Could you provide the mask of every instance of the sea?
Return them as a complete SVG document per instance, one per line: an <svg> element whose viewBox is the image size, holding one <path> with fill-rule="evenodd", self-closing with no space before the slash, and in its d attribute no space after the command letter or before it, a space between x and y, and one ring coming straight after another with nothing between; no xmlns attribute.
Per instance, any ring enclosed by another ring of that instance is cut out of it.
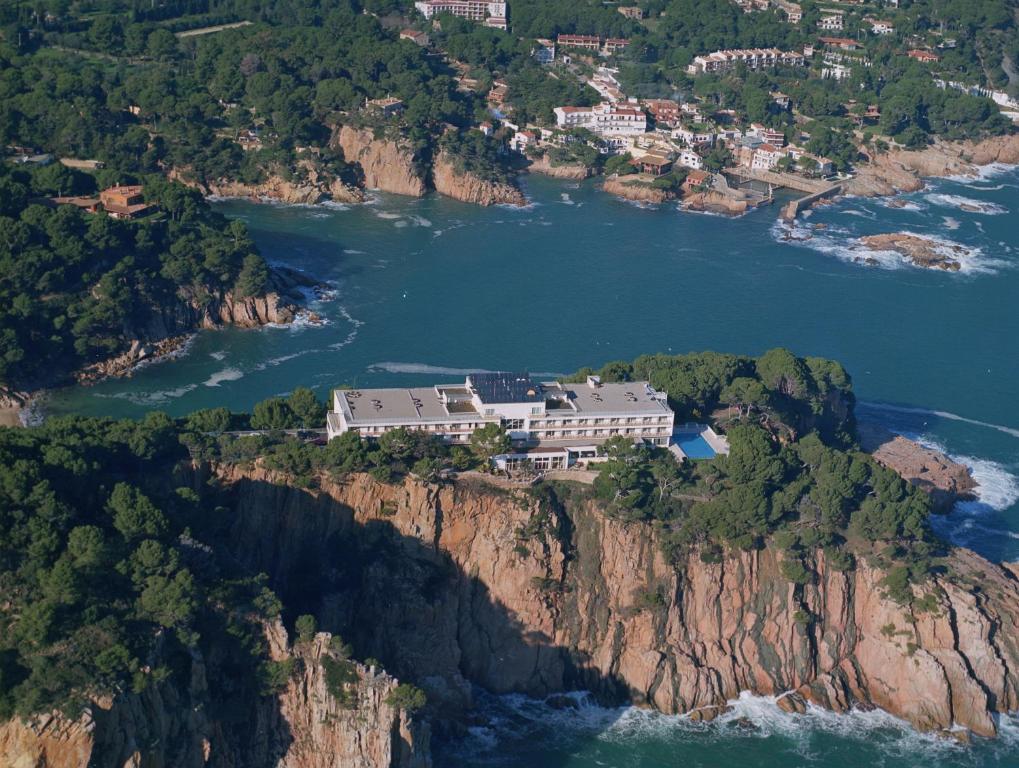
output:
<svg viewBox="0 0 1019 768"><path fill-rule="evenodd" d="M601 193L595 184L528 177L524 183L530 206L479 208L432 195L418 200L378 194L365 205L286 206L233 200L216 201L219 212L245 222L269 262L295 267L327 283L330 289L309 297L317 319L252 331L226 329L199 333L175 359L140 367L131 377L54 392L42 406L45 415L71 413L133 417L158 409L174 415L217 405L239 410L303 384L325 398L334 386L411 386L458 381L468 371L522 369L545 377L653 352L678 353L709 349L754 355L776 346L841 361L853 375L859 415L943 451L972 468L978 495L934 522L941 535L995 560L1019 561L1019 169L991 166L977 178L939 179L920 192L883 199L846 198L811 212L791 226L777 221L778 205L735 218L681 212L676 205L638 206ZM516 696L478 694L480 719L465 737L437 745L436 766L543 768L695 766L949 767L1019 766L1019 719L1001 718L1001 737L965 747L916 732L886 713L867 711L838 716L812 708L804 717L783 713L769 697L740 696L730 713L708 725L631 708L605 709L578 692L568 706ZM923 270L893 253L866 253L857 238L887 232L907 232L938 239L962 264L957 272Z"/></svg>

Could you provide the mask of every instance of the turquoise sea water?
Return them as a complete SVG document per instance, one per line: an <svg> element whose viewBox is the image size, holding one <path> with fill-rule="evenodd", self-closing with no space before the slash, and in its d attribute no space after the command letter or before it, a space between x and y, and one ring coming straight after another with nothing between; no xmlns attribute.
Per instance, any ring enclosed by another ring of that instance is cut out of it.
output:
<svg viewBox="0 0 1019 768"><path fill-rule="evenodd" d="M736 220L679 213L673 205L646 210L599 193L593 185L528 178L529 209L482 209L435 197L418 200L381 196L365 207L283 207L232 201L217 204L222 213L245 220L266 257L329 281L336 290L314 306L326 325L201 333L180 359L141 368L133 377L53 394L46 411L131 416L156 408L176 414L222 404L238 410L303 383L323 394L336 385L407 385L456 380L468 370L519 369L552 374L648 352L712 349L753 354L774 346L840 359L853 374L862 414L933 444L971 465L981 496L937 523L943 534L994 559L1019 559L1019 171L1000 169L977 181L940 181L894 208L885 201L850 199L817 211L792 229L776 224L777 208L763 209ZM1019 729L1007 720L1004 740L965 750L917 736L882 714L789 718L764 699L746 699L724 723L707 726L626 710L551 710L538 702L509 698L488 700L486 710L497 719L443 753L444 764L530 766L802 765L973 766L1019 765ZM965 248L960 273L924 272L887 253L873 267L858 263L854 237L896 230L932 235Z"/></svg>

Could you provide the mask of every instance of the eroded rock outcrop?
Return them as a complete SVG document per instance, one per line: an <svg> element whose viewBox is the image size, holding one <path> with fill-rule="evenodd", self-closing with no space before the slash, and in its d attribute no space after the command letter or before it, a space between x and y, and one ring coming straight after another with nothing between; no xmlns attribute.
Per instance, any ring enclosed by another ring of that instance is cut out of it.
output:
<svg viewBox="0 0 1019 768"><path fill-rule="evenodd" d="M891 233L865 236L858 239L858 243L866 251L893 251L915 266L924 268L955 272L962 269L963 261L970 253L968 249L958 244L945 242L922 236L906 233Z"/></svg>
<svg viewBox="0 0 1019 768"><path fill-rule="evenodd" d="M812 582L796 586L780 574L782 554L772 549L729 553L720 563L706 564L694 553L677 568L665 561L651 527L608 519L590 502L562 506L462 482L442 487L411 481L385 486L362 474L338 483L324 480L320 490L295 490L267 472L228 470L221 473L238 511L231 538L249 566L266 570L279 591L304 590L299 573L315 572L322 597L318 613L324 625L353 640L360 655L375 655L397 674L414 679L448 715L470 705L469 681L496 692L516 691L536 695L583 687L610 699L648 704L666 712L717 712L742 690L774 695L796 690L804 699L835 710L879 706L928 731L961 726L986 735L995 733L994 714L1019 708L1019 583L1007 571L961 549L951 557L950 575L934 577L924 589L926 611L901 606L885 594L882 571L861 557L852 571L835 570L820 551L811 559ZM979 582L979 593L964 585Z"/></svg>
<svg viewBox="0 0 1019 768"><path fill-rule="evenodd" d="M445 151L441 151L435 159L432 171L432 179L435 189L438 193L460 201L485 206L504 204L518 206L526 205L527 201L521 190L513 183L488 180L471 173L459 170L454 159Z"/></svg>
<svg viewBox="0 0 1019 768"><path fill-rule="evenodd" d="M937 510L944 513L949 512L957 500L972 499L977 485L967 467L951 459L940 451L923 446L916 442L892 433L878 424L867 422L857 424L861 448L872 455L877 461L895 471L906 480L929 493Z"/></svg>
<svg viewBox="0 0 1019 768"><path fill-rule="evenodd" d="M858 165L854 178L844 186L845 193L861 196L883 196L903 192L912 192L923 188L923 178L953 176L977 176L981 167L994 163L1019 164L1019 134L995 137L980 141L948 142L938 141L929 147L918 150L899 149L874 154L868 163Z"/></svg>
<svg viewBox="0 0 1019 768"><path fill-rule="evenodd" d="M187 168L170 170L168 177L200 191L203 195L227 198L241 198L270 201L294 205L313 205L327 199L343 203L358 203L364 201L364 192L338 178L322 173L308 162L301 166L301 177L288 178L278 173L271 173L258 183L249 184L233 179L220 179L213 181L202 182L194 179Z"/></svg>
<svg viewBox="0 0 1019 768"><path fill-rule="evenodd" d="M366 188L403 195L419 197L426 193L425 180L417 168L413 151L394 140L382 137L377 138L371 129L360 129L345 125L335 127L330 145L341 148L346 162L358 165L363 175L363 181Z"/></svg>
<svg viewBox="0 0 1019 768"><path fill-rule="evenodd" d="M299 289L314 287L316 282L293 270L278 268L271 271L265 293L256 296L238 297L229 292L206 296L179 295L174 303L152 304L144 316L132 318L122 329L123 336L131 341L124 352L88 366L75 373L75 379L81 384L127 373L141 362L170 356L183 347L188 335L198 330L229 326L252 328L270 324L286 324L292 322L302 310L301 305L304 299Z"/></svg>
<svg viewBox="0 0 1019 768"><path fill-rule="evenodd" d="M528 171L556 178L579 180L585 179L593 175L593 171L591 167L580 164L553 164L546 154L530 161Z"/></svg>
<svg viewBox="0 0 1019 768"><path fill-rule="evenodd" d="M210 686L224 683L211 678L205 661L197 653L192 657L188 685L181 688L168 683L156 684L142 694L129 693L95 702L75 721L56 713L24 721L16 718L0 725L0 766L15 768L121 768L125 766L164 766L176 768L201 768L205 766L243 766L247 768L430 768L429 727L386 702L398 683L392 676L355 663L356 682L349 686L351 705L342 705L329 693L321 660L328 652L330 635L322 633L295 648L288 647L286 632L278 624L265 627L272 660L292 662L294 671L279 694L226 705L210 693Z"/></svg>
<svg viewBox="0 0 1019 768"><path fill-rule="evenodd" d="M645 182L631 176L610 176L605 179L602 185L603 190L618 197L635 202L652 203L662 203L676 198L676 193L671 190L653 187L649 182Z"/></svg>

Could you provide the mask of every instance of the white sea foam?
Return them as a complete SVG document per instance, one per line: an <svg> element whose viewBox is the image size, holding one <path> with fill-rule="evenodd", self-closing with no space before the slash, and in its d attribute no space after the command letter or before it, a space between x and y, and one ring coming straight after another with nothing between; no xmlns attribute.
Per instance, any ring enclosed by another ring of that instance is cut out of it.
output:
<svg viewBox="0 0 1019 768"><path fill-rule="evenodd" d="M402 214L387 211L383 210L378 210L374 212L376 217L386 220L397 220L403 218Z"/></svg>
<svg viewBox="0 0 1019 768"><path fill-rule="evenodd" d="M846 229L833 226L820 230L794 222L790 223L779 220L773 226L771 232L775 240L810 249L836 257L847 262L888 269L898 269L906 267L924 268L915 266L911 260L894 250L873 250L864 245ZM982 248L968 245L927 233L912 232L902 229L901 234L922 238L932 243L934 250L959 263L961 274L995 274L998 269L1010 266L1007 261L986 256Z"/></svg>
<svg viewBox="0 0 1019 768"><path fill-rule="evenodd" d="M952 217L946 216L942 219L945 229L949 231L953 231L959 229L960 225L959 221Z"/></svg>
<svg viewBox="0 0 1019 768"><path fill-rule="evenodd" d="M626 748L642 749L642 745L653 743L672 746L680 754L685 744L702 748L733 739L782 740L806 763L824 765L817 751L816 734L822 733L847 741L839 749L852 749L854 744L877 745L885 756L939 766L956 766L967 754L967 748L947 739L918 732L906 722L880 709L837 714L809 704L804 714L787 713L777 705L778 696L760 696L744 693L728 703L731 709L711 722L695 722L687 715L666 715L637 707L605 708L595 705L587 693L555 695L555 704L518 695L483 697L484 709L490 720L484 727L470 729L465 752L497 757L506 747L501 744L503 738L519 741L562 742L574 753L578 737L590 737ZM1011 718L1001 719L1002 749L1008 751L1019 738L1019 725Z"/></svg>
<svg viewBox="0 0 1019 768"><path fill-rule="evenodd" d="M417 226L427 228L432 226L432 222L426 218L418 215L412 215L408 218Z"/></svg>
<svg viewBox="0 0 1019 768"><path fill-rule="evenodd" d="M898 197L885 197L878 200L879 204L886 208L911 212L920 212L926 210L927 206L914 200L908 200L903 203L894 202L902 199Z"/></svg>
<svg viewBox="0 0 1019 768"><path fill-rule="evenodd" d="M211 352L209 356L216 360L221 361L226 358L227 352L225 351L215 351Z"/></svg>
<svg viewBox="0 0 1019 768"><path fill-rule="evenodd" d="M362 255L367 252L359 250L353 249L344 249L342 252L347 255Z"/></svg>
<svg viewBox="0 0 1019 768"><path fill-rule="evenodd" d="M326 200L318 204L322 207L337 211L346 211L350 209L350 204L342 203L330 200Z"/></svg>
<svg viewBox="0 0 1019 768"><path fill-rule="evenodd" d="M439 366L421 363L393 362L377 362L368 366L369 370L377 370L391 373L412 374L428 374L458 376L464 376L474 373L491 373L495 371L478 368L460 368Z"/></svg>
<svg viewBox="0 0 1019 768"><path fill-rule="evenodd" d="M208 387L216 387L224 382L237 380L243 377L244 373L239 369L232 367L228 367L212 374L203 384Z"/></svg>
<svg viewBox="0 0 1019 768"><path fill-rule="evenodd" d="M409 226L409 221L402 219L398 219L393 222L393 226L397 228L404 228Z"/></svg>
<svg viewBox="0 0 1019 768"><path fill-rule="evenodd" d="M574 202L571 198L570 194L565 192L560 194L561 202L567 205L574 205Z"/></svg>
<svg viewBox="0 0 1019 768"><path fill-rule="evenodd" d="M189 384L176 388L147 392L125 391L109 394L99 394L95 396L106 399L116 399L125 400L136 405L145 406L159 405L183 396L197 388L198 384Z"/></svg>
<svg viewBox="0 0 1019 768"><path fill-rule="evenodd" d="M351 325L351 329L343 340L330 345L330 349L338 350L350 345L356 338L360 329L364 324L364 322L352 316L346 307L341 305L336 308L341 317Z"/></svg>
<svg viewBox="0 0 1019 768"><path fill-rule="evenodd" d="M957 195L938 193L932 193L925 196L928 201L935 205L946 207L958 208L970 213L976 213L986 215L1000 215L1008 212L1007 208L998 204Z"/></svg>

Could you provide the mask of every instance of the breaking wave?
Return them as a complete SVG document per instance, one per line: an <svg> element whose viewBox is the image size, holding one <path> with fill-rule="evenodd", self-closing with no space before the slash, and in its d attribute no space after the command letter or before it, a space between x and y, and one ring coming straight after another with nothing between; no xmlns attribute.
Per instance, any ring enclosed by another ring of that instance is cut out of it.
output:
<svg viewBox="0 0 1019 768"><path fill-rule="evenodd" d="M915 266L908 258L894 250L873 250L861 244L856 234L843 227L831 225L821 229L799 222L787 222L779 220L771 228L772 237L778 242L811 249L824 254L834 256L845 262L891 270L910 267L927 271L938 271ZM932 242L936 249L942 249L946 255L960 264L959 274L983 273L992 275L1000 268L1009 266L1009 262L985 256L983 249L933 235L902 230L901 234L916 236Z"/></svg>
<svg viewBox="0 0 1019 768"><path fill-rule="evenodd" d="M988 215L999 215L1008 213L1008 209L998 204L974 199L962 196L942 193L932 193L925 196L928 201L937 206L959 208L967 212Z"/></svg>
<svg viewBox="0 0 1019 768"><path fill-rule="evenodd" d="M1019 724L1012 718L1001 718L999 739L968 748L946 739L916 731L909 724L881 710L837 714L809 704L805 714L786 713L777 705L777 696L760 696L744 693L729 702L730 710L709 723L694 722L689 716L666 715L637 707L608 708L597 706L587 693L562 694L539 700L516 694L497 696L481 693L479 699L486 722L469 727L466 737L454 745L452 758L460 765L566 765L541 759L547 754L570 755L569 765L775 765L825 766L879 764L888 767L924 765L939 768L981 765L985 755L992 762L1006 756L1019 745Z"/></svg>

